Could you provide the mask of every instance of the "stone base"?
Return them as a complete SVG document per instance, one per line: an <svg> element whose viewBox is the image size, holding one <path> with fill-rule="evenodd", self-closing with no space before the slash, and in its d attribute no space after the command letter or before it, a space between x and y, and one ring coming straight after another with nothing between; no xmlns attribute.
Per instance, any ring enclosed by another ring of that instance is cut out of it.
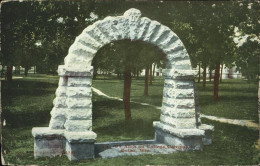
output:
<svg viewBox="0 0 260 166"><path fill-rule="evenodd" d="M64 154L65 140L63 136L63 130L52 130L47 127L38 127L32 129L32 133L34 137L34 158L45 157L52 157L59 156L63 154Z"/></svg>
<svg viewBox="0 0 260 166"><path fill-rule="evenodd" d="M205 131L205 134L203 138L202 139L204 145L208 145L212 144L212 133L214 129L214 127L210 125L203 124L199 126L199 130L200 129Z"/></svg>
<svg viewBox="0 0 260 166"><path fill-rule="evenodd" d="M95 156L95 151L94 144L97 136L94 132L90 131L82 132L67 132L66 130L65 134L66 142L66 154L69 160L74 160L89 159L93 159Z"/></svg>
<svg viewBox="0 0 260 166"><path fill-rule="evenodd" d="M204 145L208 145L212 143L211 135L214 128L213 126L207 125L202 124L199 128L189 129L178 129L167 125L160 122L154 122L155 132L155 140L160 143L163 143L167 145L177 146L178 150L181 151L198 150L202 150L204 146Z"/></svg>
<svg viewBox="0 0 260 166"><path fill-rule="evenodd" d="M156 129L155 132L155 138L156 142L162 143L171 146L178 151L184 151L197 150L201 150L203 149L203 145L202 138L201 136L195 137L191 137L183 138L176 136L170 134L166 132L159 129Z"/></svg>
<svg viewBox="0 0 260 166"><path fill-rule="evenodd" d="M66 142L66 154L67 156L70 161L73 160L89 159L93 159L95 157L94 148L94 142L88 143L71 143L67 141Z"/></svg>
<svg viewBox="0 0 260 166"><path fill-rule="evenodd" d="M47 127L37 127L32 129L32 134L34 137L34 157L35 159L41 157L51 157L60 156L64 154L66 154L69 160L76 160L94 158L95 153L94 152L94 144L96 139L96 135L95 133L91 131L81 132L68 132L63 129L51 129Z"/></svg>

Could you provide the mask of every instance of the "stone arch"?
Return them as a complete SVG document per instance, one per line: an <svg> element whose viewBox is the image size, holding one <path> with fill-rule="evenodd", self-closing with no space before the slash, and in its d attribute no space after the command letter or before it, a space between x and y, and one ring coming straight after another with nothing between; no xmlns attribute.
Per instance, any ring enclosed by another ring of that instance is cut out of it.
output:
<svg viewBox="0 0 260 166"><path fill-rule="evenodd" d="M154 122L155 131L155 140L168 145L178 145L189 146L189 149L202 149L203 144L211 144L211 131L214 127L207 125L201 125L198 113L195 109L194 77L197 71L192 70L189 56L183 44L177 35L169 28L157 22L145 17L141 17L141 11L132 8L126 11L123 16L111 17L110 16L87 27L76 39L69 49L68 54L64 60L65 65L60 65L58 69L58 73L60 77L59 86L56 91L56 97L53 102L54 106L51 112L51 120L48 128L33 128L32 132L36 142L37 138L39 144L35 143L35 158L42 155L37 155L41 150L41 146L40 142L46 137L50 136L62 136L59 140L63 140L61 151L69 149L78 153L78 155L67 154L70 160L85 158L92 158L83 153L75 149L77 143L84 142L89 146L89 142L94 142L96 138L96 134L92 131L92 91L91 91L93 68L91 63L95 55L100 48L109 43L114 41L128 39L132 41L139 40L153 44L163 51L166 55L167 62L166 69L162 70L165 78L165 84L163 92L163 101L160 120L159 122ZM51 146L46 149L53 149ZM86 147L90 149L94 147Z"/></svg>

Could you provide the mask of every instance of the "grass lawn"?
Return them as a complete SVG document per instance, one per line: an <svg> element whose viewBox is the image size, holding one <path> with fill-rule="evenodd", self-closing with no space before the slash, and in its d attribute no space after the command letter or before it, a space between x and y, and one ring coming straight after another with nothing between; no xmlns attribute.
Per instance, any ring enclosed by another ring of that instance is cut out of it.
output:
<svg viewBox="0 0 260 166"><path fill-rule="evenodd" d="M202 122L216 127L213 133L213 144L205 147L203 151L191 152L183 152L172 154L162 155L148 155L128 157L120 157L106 160L100 159L88 160L84 160L77 162L70 162L66 156L51 158L42 158L35 160L33 158L33 138L31 132L32 127L39 127L48 126L50 118L50 112L52 108L52 102L58 82L58 77L42 75L31 76L21 79L15 79L12 83L2 82L2 108L3 106L2 119L6 119L6 125L2 129L3 156L6 162L17 164L59 165L146 165L150 164L189 165L213 165L228 164L232 165L239 164L259 164L258 152L256 148L256 142L258 138L258 130L250 129L244 127L220 123L218 122L202 119ZM144 106L137 104L132 104L132 116L133 120L131 125L125 125L124 118L123 103L120 101L112 100L97 95L93 92L93 131L97 133L97 142L124 140L131 140L152 139L154 136L154 130L152 126L152 121L159 120L160 111L148 106ZM199 85L199 98L201 106L201 112L208 115L214 115L228 118L249 119L257 121L257 84L248 84L244 81L240 80L225 80L220 86L220 102L216 103L212 101L212 84L208 84L205 90ZM132 93L132 100L145 102L159 106L161 105L163 84L163 79L157 79L150 88L150 96L146 97L143 96L144 80L133 80ZM123 83L121 80L115 80L104 79L93 81L93 86L98 89L111 96L122 97Z"/></svg>
<svg viewBox="0 0 260 166"><path fill-rule="evenodd" d="M247 83L247 81L238 79L234 79L232 80L223 80L219 87L219 101L215 102L213 99L213 82L207 82L205 90L202 85L202 83L197 84L199 92L199 98L200 112L204 114L228 118L233 119L243 119L252 120L258 124L258 96L257 98L258 84L256 83ZM143 102L158 106L161 106L162 102L162 98L164 81L163 77L157 77L153 84L149 86L149 96L143 96L144 90L144 79L137 80L133 80L131 90L131 100L141 102ZM93 80L93 86L109 96L118 97L122 98L123 94L123 80L99 79L101 80Z"/></svg>

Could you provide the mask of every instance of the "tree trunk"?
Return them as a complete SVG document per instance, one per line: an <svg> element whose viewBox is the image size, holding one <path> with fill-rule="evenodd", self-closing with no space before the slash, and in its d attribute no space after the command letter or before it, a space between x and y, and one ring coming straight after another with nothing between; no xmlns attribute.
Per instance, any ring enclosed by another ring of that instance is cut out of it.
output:
<svg viewBox="0 0 260 166"><path fill-rule="evenodd" d="M6 77L8 82L12 81L12 72L13 66L7 66L7 68Z"/></svg>
<svg viewBox="0 0 260 166"><path fill-rule="evenodd" d="M222 63L221 67L220 80L219 80L221 84L222 80L222 76L223 68L224 65Z"/></svg>
<svg viewBox="0 0 260 166"><path fill-rule="evenodd" d="M204 66L203 75L203 88L207 87L206 86L206 66Z"/></svg>
<svg viewBox="0 0 260 166"><path fill-rule="evenodd" d="M218 99L218 94L219 82L219 78L220 72L219 74L220 70L220 63L218 63L220 62L216 63L215 73L214 78L214 100L217 101Z"/></svg>
<svg viewBox="0 0 260 166"><path fill-rule="evenodd" d="M137 70L136 76L137 74L137 79L139 79L139 71Z"/></svg>
<svg viewBox="0 0 260 166"><path fill-rule="evenodd" d="M150 70L150 85L152 85L153 78L152 77L152 63L150 66L149 72Z"/></svg>
<svg viewBox="0 0 260 166"><path fill-rule="evenodd" d="M129 121L130 119L131 121L131 115L130 100L131 84L131 71L130 67L127 67L124 74L124 88L123 99L125 111L125 120Z"/></svg>
<svg viewBox="0 0 260 166"><path fill-rule="evenodd" d="M153 81L154 79L155 71L155 67L156 65L154 63L153 70Z"/></svg>
<svg viewBox="0 0 260 166"><path fill-rule="evenodd" d="M17 66L15 66L15 69L14 74L17 74Z"/></svg>
<svg viewBox="0 0 260 166"><path fill-rule="evenodd" d="M36 66L34 66L34 74L36 74Z"/></svg>
<svg viewBox="0 0 260 166"><path fill-rule="evenodd" d="M25 73L24 71L25 76L28 76L28 73L29 67L25 67Z"/></svg>
<svg viewBox="0 0 260 166"><path fill-rule="evenodd" d="M212 70L210 70L209 75L210 73L209 79L211 83L212 75Z"/></svg>
<svg viewBox="0 0 260 166"><path fill-rule="evenodd" d="M199 73L198 78L198 83L200 83L200 61L199 63L199 68L198 75Z"/></svg>
<svg viewBox="0 0 260 166"><path fill-rule="evenodd" d="M20 74L20 66L18 66L18 74Z"/></svg>
<svg viewBox="0 0 260 166"><path fill-rule="evenodd" d="M149 70L149 66L147 66L145 70L145 86L144 95L147 96L148 96L148 80Z"/></svg>
<svg viewBox="0 0 260 166"><path fill-rule="evenodd" d="M93 68L93 80L96 80L98 72L97 74L97 68L93 66L94 70Z"/></svg>

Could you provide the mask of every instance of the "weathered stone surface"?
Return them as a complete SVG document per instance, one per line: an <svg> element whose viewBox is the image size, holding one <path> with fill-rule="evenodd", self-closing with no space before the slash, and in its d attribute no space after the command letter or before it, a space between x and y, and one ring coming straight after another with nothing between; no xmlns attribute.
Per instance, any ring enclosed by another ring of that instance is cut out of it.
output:
<svg viewBox="0 0 260 166"><path fill-rule="evenodd" d="M163 130L159 129L156 129L155 136L156 141L162 143L169 145L175 146L180 148L176 148L176 150L181 151L199 150L201 150L203 149L203 145L202 138L200 135L195 136L197 137L192 136L188 137L184 137L184 138L173 135L168 133Z"/></svg>
<svg viewBox="0 0 260 166"><path fill-rule="evenodd" d="M68 80L68 86L71 87L91 87L92 83L92 81L90 77L69 77Z"/></svg>
<svg viewBox="0 0 260 166"><path fill-rule="evenodd" d="M66 113L68 121L69 120L91 120L92 118L92 109L83 109L79 108L81 109L67 109Z"/></svg>
<svg viewBox="0 0 260 166"><path fill-rule="evenodd" d="M64 125L66 130L69 131L77 132L82 131L91 131L92 129L92 120L66 120L65 125Z"/></svg>
<svg viewBox="0 0 260 166"><path fill-rule="evenodd" d="M66 86L59 86L56 90L55 95L58 97L62 97L66 96Z"/></svg>
<svg viewBox="0 0 260 166"><path fill-rule="evenodd" d="M67 107L66 102L66 97L56 97L53 101L53 103L54 107L59 108L66 108Z"/></svg>
<svg viewBox="0 0 260 166"><path fill-rule="evenodd" d="M164 86L166 89L166 87L174 89L193 89L194 87L194 82L192 81L183 80L179 80L167 79L166 77Z"/></svg>
<svg viewBox="0 0 260 166"><path fill-rule="evenodd" d="M34 158L36 159L40 157L50 157L61 156L64 152L64 145L65 141L63 137L58 136L54 136L50 137L51 136L44 136L46 137L39 138L35 138L34 143Z"/></svg>
<svg viewBox="0 0 260 166"><path fill-rule="evenodd" d="M66 141L66 154L68 158L70 161L75 160L92 159L94 158L94 142L86 143L87 142L81 143L71 143L68 141Z"/></svg>
<svg viewBox="0 0 260 166"><path fill-rule="evenodd" d="M48 127L35 127L33 128L32 129L32 133L33 137L41 137L39 138L46 136L64 136L64 131L66 130L59 129L55 130Z"/></svg>
<svg viewBox="0 0 260 166"><path fill-rule="evenodd" d="M208 145L212 144L212 133L214 130L214 126L203 124L199 126L199 130L200 129L205 131L205 134L202 139L204 145Z"/></svg>
<svg viewBox="0 0 260 166"><path fill-rule="evenodd" d="M161 121L162 122L176 128L181 129L192 129L196 128L196 122L195 118L175 118L165 115L161 115L160 119Z"/></svg>
<svg viewBox="0 0 260 166"><path fill-rule="evenodd" d="M198 129L180 129L174 128L168 125L166 125L160 122L155 121L154 123L153 121L153 125L154 127L164 131L165 132L181 138L196 137L200 137L204 136L205 132L205 131Z"/></svg>
<svg viewBox="0 0 260 166"><path fill-rule="evenodd" d="M171 98L184 99L193 99L194 97L194 90L192 89L179 89L169 88L165 87L163 91L163 96L167 98Z"/></svg>
<svg viewBox="0 0 260 166"><path fill-rule="evenodd" d="M90 142L94 142L96 140L97 136L97 134L92 131L77 132L73 132L65 131L64 135L67 141L71 143L75 143Z"/></svg>
<svg viewBox="0 0 260 166"><path fill-rule="evenodd" d="M166 78L176 79L187 80L193 80L195 75L197 75L197 71L195 70L191 70L175 69L163 69L163 74L165 77Z"/></svg>
<svg viewBox="0 0 260 166"><path fill-rule="evenodd" d="M187 108L187 109L191 109L195 108L195 103L194 99L178 99L163 97L163 105L165 105L169 107L184 109Z"/></svg>
<svg viewBox="0 0 260 166"><path fill-rule="evenodd" d="M188 70L189 70L193 69L191 68L191 64L190 59L180 59L182 60L177 60L169 61L169 60L167 61L168 65L175 66L174 70L175 69Z"/></svg>
<svg viewBox="0 0 260 166"><path fill-rule="evenodd" d="M66 120L65 118L54 118L52 117L49 123L49 127L52 129L64 129L64 125Z"/></svg>
<svg viewBox="0 0 260 166"><path fill-rule="evenodd" d="M58 85L61 86L67 86L67 77L63 77L63 76L59 78L59 82Z"/></svg>
<svg viewBox="0 0 260 166"><path fill-rule="evenodd" d="M173 108L165 106L162 106L162 113L163 115L167 115L174 118L195 118L195 110L193 109L183 109Z"/></svg>
<svg viewBox="0 0 260 166"><path fill-rule="evenodd" d="M177 61L185 60L189 60L189 56L186 50L180 50L176 52L174 52L167 54L167 58L170 62Z"/></svg>
<svg viewBox="0 0 260 166"><path fill-rule="evenodd" d="M91 87L68 87L67 90L66 95L69 97L79 97L77 98L84 97L92 97L92 92Z"/></svg>
<svg viewBox="0 0 260 166"><path fill-rule="evenodd" d="M164 144L159 143L156 143L152 144L148 144L134 145L136 144L130 145L123 145L113 146L109 149L103 151L99 153L99 157L100 156L105 159L117 157L128 156L133 156L149 154L151 155L158 154L170 154L178 151L178 149L182 149L182 147L178 146L171 146Z"/></svg>
<svg viewBox="0 0 260 166"><path fill-rule="evenodd" d="M66 115L66 108L58 108L54 107L51 111L50 113L53 118L55 118L64 117L65 119Z"/></svg>
<svg viewBox="0 0 260 166"><path fill-rule="evenodd" d="M67 98L66 101L68 108L92 108L92 103L91 98Z"/></svg>
<svg viewBox="0 0 260 166"><path fill-rule="evenodd" d="M53 129L64 129L64 124L66 120L66 108L58 108L54 107L51 112L51 119L49 125L50 128Z"/></svg>
<svg viewBox="0 0 260 166"><path fill-rule="evenodd" d="M93 71L93 67L92 66L77 68L75 67L77 66L74 66L75 68L71 67L73 68L67 68L67 67L63 65L59 65L58 70L58 74L61 76L74 76L83 77L88 76L88 77L92 76ZM82 62L81 60L80 62ZM76 63L75 65L77 65Z"/></svg>

